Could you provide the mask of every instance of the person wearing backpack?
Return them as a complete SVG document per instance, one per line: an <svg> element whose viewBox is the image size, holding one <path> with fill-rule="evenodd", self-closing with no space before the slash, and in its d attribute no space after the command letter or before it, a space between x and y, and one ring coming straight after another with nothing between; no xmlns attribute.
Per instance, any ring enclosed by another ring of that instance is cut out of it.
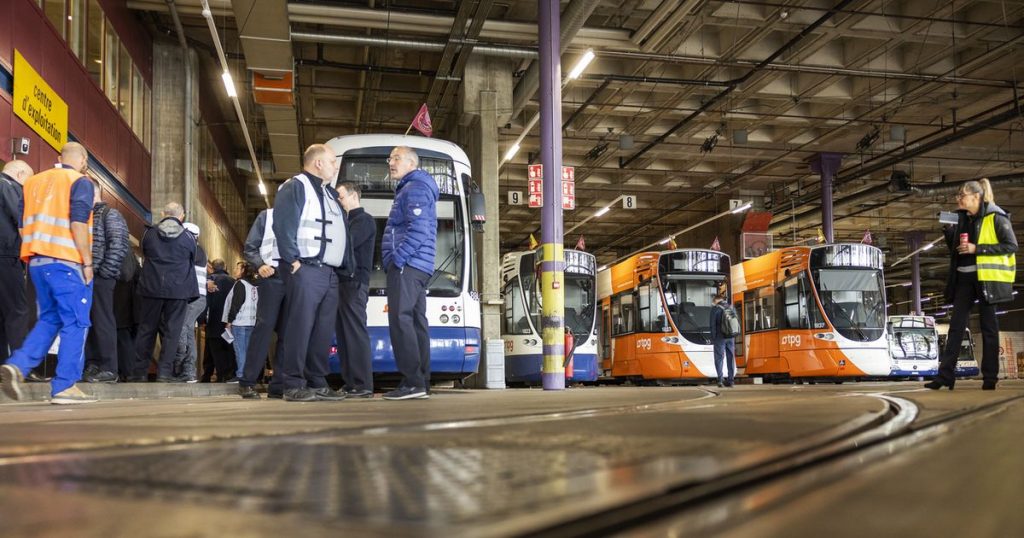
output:
<svg viewBox="0 0 1024 538"><path fill-rule="evenodd" d="M739 334L739 326L738 317L731 305L727 302L725 292L719 292L714 296L710 319L711 338L713 345L718 387L732 387L734 383L735 369L735 347L734 338ZM723 360L727 360L728 370L728 375L723 384Z"/></svg>
<svg viewBox="0 0 1024 538"><path fill-rule="evenodd" d="M86 347L86 366L83 373L83 380L90 383L117 383L119 376L119 362L117 354L117 326L114 313L114 288L120 276L122 263L130 251L128 225L120 212L103 201L101 184L93 178L94 189L92 262L94 270L93 297L91 312L92 329L88 332Z"/></svg>

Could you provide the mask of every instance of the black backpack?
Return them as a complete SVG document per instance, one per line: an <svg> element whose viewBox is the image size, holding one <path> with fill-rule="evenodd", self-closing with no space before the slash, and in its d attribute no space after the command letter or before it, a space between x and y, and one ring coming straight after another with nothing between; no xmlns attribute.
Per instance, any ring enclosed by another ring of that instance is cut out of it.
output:
<svg viewBox="0 0 1024 538"><path fill-rule="evenodd" d="M737 313L733 307L724 303L723 303L718 307L722 309L722 313L720 325L720 331L723 336L731 338L740 335L740 324Z"/></svg>

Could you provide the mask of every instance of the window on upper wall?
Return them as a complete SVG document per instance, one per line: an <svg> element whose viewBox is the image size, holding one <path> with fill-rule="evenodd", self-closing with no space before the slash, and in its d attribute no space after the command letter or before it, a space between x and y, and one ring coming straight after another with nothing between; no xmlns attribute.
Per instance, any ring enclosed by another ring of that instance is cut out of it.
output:
<svg viewBox="0 0 1024 538"><path fill-rule="evenodd" d="M57 31L61 38L65 37L66 20L65 19L65 0L44 0L42 5L45 15Z"/></svg>
<svg viewBox="0 0 1024 538"><path fill-rule="evenodd" d="M117 107L118 77L118 62L119 40L108 20L104 23L104 34L103 89L109 100L113 104Z"/></svg>
<svg viewBox="0 0 1024 538"><path fill-rule="evenodd" d="M85 65L86 69L96 84L101 87L103 83L103 43L104 21L103 13L98 4L97 0L89 0L88 6L86 40Z"/></svg>
<svg viewBox="0 0 1024 538"><path fill-rule="evenodd" d="M152 122L151 118L152 114L151 101L151 91L148 86L144 86L144 101L143 110L144 112L143 127L144 132L143 137L143 142L147 150L151 152L152 136Z"/></svg>
<svg viewBox="0 0 1024 538"><path fill-rule="evenodd" d="M144 137L144 131L143 126L145 118L144 110L145 102L145 87L141 75L137 69L132 69L132 95L133 93L132 106L131 123L133 131L140 140Z"/></svg>
<svg viewBox="0 0 1024 538"><path fill-rule="evenodd" d="M68 44L77 58L84 63L86 54L86 42L87 24L88 20L86 12L87 0L69 0L68 5Z"/></svg>
<svg viewBox="0 0 1024 538"><path fill-rule="evenodd" d="M118 80L118 97L117 106L118 110L129 125L133 124L131 118L132 110L132 64L130 56L127 50L122 43L119 47Z"/></svg>

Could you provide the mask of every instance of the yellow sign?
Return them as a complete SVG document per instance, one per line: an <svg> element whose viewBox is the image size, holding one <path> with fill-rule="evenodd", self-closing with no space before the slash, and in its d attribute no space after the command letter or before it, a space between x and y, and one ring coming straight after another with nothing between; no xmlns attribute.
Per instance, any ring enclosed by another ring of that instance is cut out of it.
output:
<svg viewBox="0 0 1024 538"><path fill-rule="evenodd" d="M61 150L67 139L68 115L68 106L24 58L19 51L15 50L13 94L15 114L20 118L57 151Z"/></svg>

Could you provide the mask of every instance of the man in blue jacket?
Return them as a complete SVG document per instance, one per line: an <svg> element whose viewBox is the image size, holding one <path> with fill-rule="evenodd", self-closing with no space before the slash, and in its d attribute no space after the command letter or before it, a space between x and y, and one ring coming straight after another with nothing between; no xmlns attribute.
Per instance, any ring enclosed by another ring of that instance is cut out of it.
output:
<svg viewBox="0 0 1024 538"><path fill-rule="evenodd" d="M722 328L723 318L728 305L726 292L719 292L714 297L710 315L710 328L718 387L732 387L734 383L735 371L735 346L734 337L725 335ZM723 360L728 368L728 377L723 381Z"/></svg>
<svg viewBox="0 0 1024 538"><path fill-rule="evenodd" d="M430 367L430 343L426 313L426 288L434 269L437 224L436 203L439 197L439 189L433 177L419 167L418 155L410 147L400 146L393 149L388 160L391 179L399 181L381 244L382 260L387 272L387 288L389 329L395 361L402 378L399 388L383 395L386 400L398 400L428 398Z"/></svg>

